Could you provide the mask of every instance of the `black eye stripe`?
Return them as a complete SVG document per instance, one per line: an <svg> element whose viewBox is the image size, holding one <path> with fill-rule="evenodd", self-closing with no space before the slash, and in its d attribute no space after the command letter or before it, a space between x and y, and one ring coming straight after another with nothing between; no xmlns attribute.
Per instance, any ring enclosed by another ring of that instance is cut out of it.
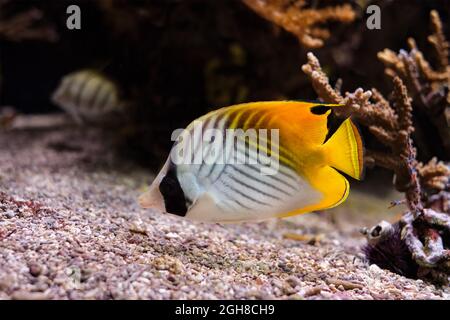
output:
<svg viewBox="0 0 450 320"><path fill-rule="evenodd" d="M183 191L176 175L176 171L174 166L171 166L168 171L165 177L160 182L159 189L163 197L166 209L167 212L181 216L185 216L187 212L186 199Z"/></svg>

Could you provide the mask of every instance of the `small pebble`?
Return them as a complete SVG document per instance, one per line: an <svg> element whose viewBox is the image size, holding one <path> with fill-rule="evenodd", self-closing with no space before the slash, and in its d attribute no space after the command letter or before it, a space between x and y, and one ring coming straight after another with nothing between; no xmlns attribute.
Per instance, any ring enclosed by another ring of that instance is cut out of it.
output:
<svg viewBox="0 0 450 320"><path fill-rule="evenodd" d="M42 270L42 269L39 265L35 264L31 264L29 267L30 273L32 276L37 277L41 274Z"/></svg>
<svg viewBox="0 0 450 320"><path fill-rule="evenodd" d="M8 218L12 218L16 216L16 212L12 210L9 210L5 212L6 217Z"/></svg>

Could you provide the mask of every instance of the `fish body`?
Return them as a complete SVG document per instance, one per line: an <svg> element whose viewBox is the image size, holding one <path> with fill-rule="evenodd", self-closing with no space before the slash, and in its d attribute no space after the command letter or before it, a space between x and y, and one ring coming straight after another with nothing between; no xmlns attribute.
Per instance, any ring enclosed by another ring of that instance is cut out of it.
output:
<svg viewBox="0 0 450 320"><path fill-rule="evenodd" d="M349 182L339 171L359 180L362 173L362 141L358 131L350 119L337 121L332 110L342 106L292 101L274 101L249 103L223 108L211 112L193 122L179 135L163 168L153 182L148 192L141 196L140 202L143 207L154 207L166 212L196 220L216 222L230 222L260 220L276 217L284 217L337 206L347 198L349 191Z"/></svg>
<svg viewBox="0 0 450 320"><path fill-rule="evenodd" d="M52 101L63 109L79 124L104 122L109 117L119 114L123 111L124 104L119 97L119 91L117 85L105 76L97 71L87 69L85 70L77 71L69 74L63 77L58 87L52 95Z"/></svg>

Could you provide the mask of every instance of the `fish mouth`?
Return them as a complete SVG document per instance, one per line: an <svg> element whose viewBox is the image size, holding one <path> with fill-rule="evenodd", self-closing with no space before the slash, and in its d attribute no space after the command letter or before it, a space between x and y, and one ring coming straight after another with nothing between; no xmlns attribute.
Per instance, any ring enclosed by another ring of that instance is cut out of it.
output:
<svg viewBox="0 0 450 320"><path fill-rule="evenodd" d="M168 213L166 209L164 201L162 196L160 192L157 188L150 188L150 190L141 195L138 199L138 201L141 207L147 209L149 208L157 210L163 213Z"/></svg>
<svg viewBox="0 0 450 320"><path fill-rule="evenodd" d="M185 215L169 212L166 208L164 201L159 201L159 199L151 199L154 201L150 201L148 193L143 193L138 199L139 204L141 208L154 210L158 212L158 214L161 214L179 217L184 217ZM162 194L161 197L162 199Z"/></svg>

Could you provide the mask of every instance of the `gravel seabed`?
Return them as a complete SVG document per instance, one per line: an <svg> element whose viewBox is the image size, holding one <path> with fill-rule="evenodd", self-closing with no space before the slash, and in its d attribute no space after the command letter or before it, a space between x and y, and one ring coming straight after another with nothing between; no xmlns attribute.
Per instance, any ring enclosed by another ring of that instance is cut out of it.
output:
<svg viewBox="0 0 450 320"><path fill-rule="evenodd" d="M450 299L449 288L438 288L419 280L412 280L368 264L363 259L360 248L364 241L356 230L363 225L343 222L345 229L337 228L325 214L309 214L294 219L233 225L203 224L139 208L136 199L153 177L151 173L130 162L118 159L109 148L103 146L97 133L91 130L75 130L53 131L0 132L0 299ZM284 238L285 233L316 235L315 241L303 241Z"/></svg>

